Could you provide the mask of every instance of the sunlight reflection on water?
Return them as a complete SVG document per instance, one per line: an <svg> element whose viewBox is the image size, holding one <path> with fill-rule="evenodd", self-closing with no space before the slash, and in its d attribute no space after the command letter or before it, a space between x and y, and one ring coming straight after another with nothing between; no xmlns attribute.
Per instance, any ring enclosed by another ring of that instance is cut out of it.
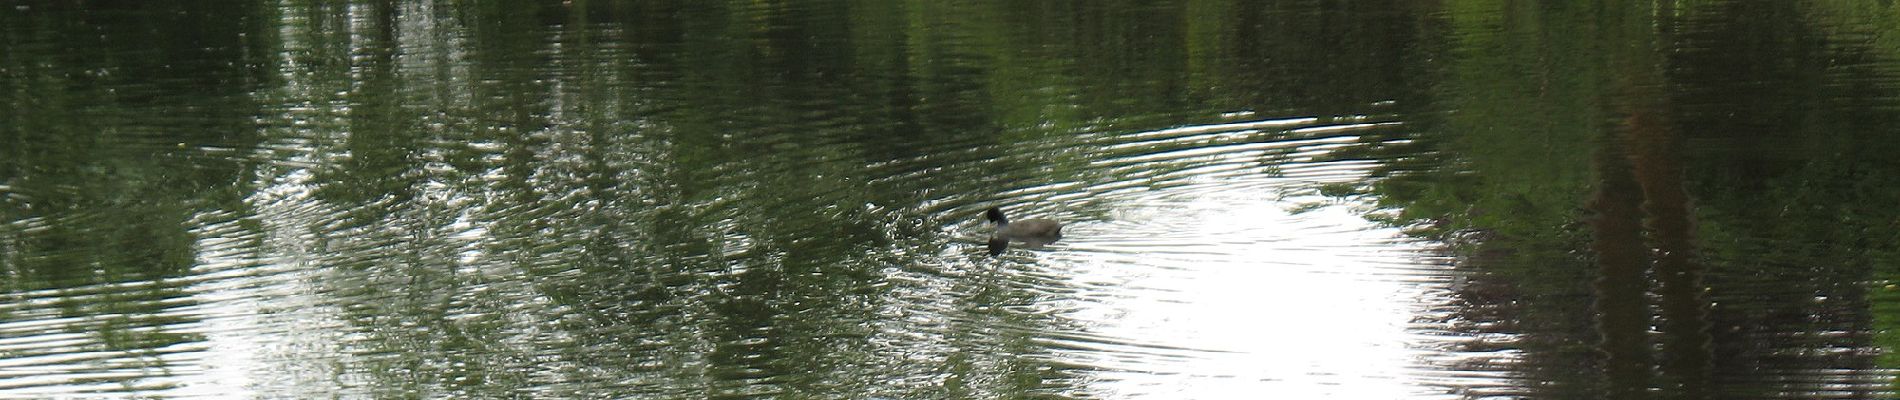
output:
<svg viewBox="0 0 1900 400"><path fill-rule="evenodd" d="M1397 228L1377 226L1342 202L1295 214L1288 205L1337 200L1315 196L1288 196L1283 189L1311 185L1270 178L1230 178L1113 199L1124 206L1110 214L1114 220L1077 223L1067 250L1038 254L1050 268L1059 268L1084 288L1082 307L1067 316L1079 320L1089 334L1125 342L1133 347L1064 352L1059 357L1102 368L1097 377L1110 398L1235 398L1266 393L1299 397L1398 398L1434 391L1404 377L1420 366L1416 361L1419 336L1409 331L1420 309L1449 299L1431 297L1444 282L1442 266L1421 258L1427 244L1403 239ZM1348 181L1354 177L1334 175L1326 178Z"/></svg>

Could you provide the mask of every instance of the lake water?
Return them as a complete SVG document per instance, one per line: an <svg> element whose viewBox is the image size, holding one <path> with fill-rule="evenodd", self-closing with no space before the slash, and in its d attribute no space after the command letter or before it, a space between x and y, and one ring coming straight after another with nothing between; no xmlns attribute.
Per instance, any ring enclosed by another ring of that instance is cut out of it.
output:
<svg viewBox="0 0 1900 400"><path fill-rule="evenodd" d="M0 398L1152 399L1891 398L1900 361L1900 6L1880 2L1612 1L1584 5L1503 1L924 1L370 2L281 0L250 3L17 1L0 6ZM1062 241L987 255L987 208L1065 222Z"/></svg>

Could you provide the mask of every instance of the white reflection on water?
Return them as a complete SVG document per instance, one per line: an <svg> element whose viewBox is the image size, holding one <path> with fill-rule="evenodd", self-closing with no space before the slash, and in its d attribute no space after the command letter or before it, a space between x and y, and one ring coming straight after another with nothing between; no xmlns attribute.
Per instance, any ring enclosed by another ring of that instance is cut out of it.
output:
<svg viewBox="0 0 1900 400"><path fill-rule="evenodd" d="M1390 229L1371 227L1362 218L1335 208L1294 215L1259 202L1246 204L1230 197L1176 205L1158 204L1129 213L1136 221L1166 218L1169 229L1195 229L1167 232L1168 236L1198 236L1209 239L1199 244L1175 244L1164 250L1132 253L1075 251L1061 255L1078 275L1073 279L1089 282L1126 282L1122 285L1088 285L1093 303L1071 317L1092 322L1091 333L1160 348L1190 349L1183 358L1091 352L1071 352L1078 362L1105 367L1103 382L1116 397L1233 398L1237 395L1269 393L1302 396L1339 396L1355 398L1394 398L1418 395L1403 377L1414 364L1407 327L1434 282L1415 277L1393 276L1392 268L1413 263ZM1126 234L1132 242L1144 232L1094 232L1074 236L1112 238ZM1095 242L1075 246L1108 246Z"/></svg>
<svg viewBox="0 0 1900 400"><path fill-rule="evenodd" d="M195 281L188 289L198 306L189 311L202 319L188 330L203 335L205 352L195 353L201 371L191 384L181 386L177 396L196 397L283 395L288 387L306 393L341 393L336 377L340 374L337 357L345 342L337 334L345 323L336 317L343 311L325 301L318 286L318 267L305 252L315 238L310 230L275 224L310 220L300 178L269 188L257 196L255 205L265 229L249 231L228 216L207 217L223 221L211 222L194 231L199 235L200 260L193 270Z"/></svg>
<svg viewBox="0 0 1900 400"><path fill-rule="evenodd" d="M1400 230L1371 223L1346 204L1334 204L1295 214L1292 205L1335 201L1318 196L1285 194L1320 183L1267 177L1252 170L1227 177L1118 199L1109 221L1080 221L1068 230L1071 238L1056 250L1035 255L1045 267L1062 270L1087 299L1067 316L1081 322L1086 343L1070 343L1055 357L1096 368L1094 389L1111 398L1243 398L1265 394L1295 398L1413 398L1445 390L1421 386L1418 379L1407 377L1421 367L1420 336L1407 330L1429 305L1445 303L1446 268L1429 262L1427 244L1403 238ZM1319 179L1334 182L1360 178L1357 170L1337 163L1299 166L1325 171Z"/></svg>

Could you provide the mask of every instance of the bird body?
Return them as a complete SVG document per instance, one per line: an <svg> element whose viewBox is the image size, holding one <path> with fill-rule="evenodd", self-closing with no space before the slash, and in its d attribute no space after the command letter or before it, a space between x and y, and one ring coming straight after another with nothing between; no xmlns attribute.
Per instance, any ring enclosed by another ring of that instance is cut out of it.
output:
<svg viewBox="0 0 1900 400"><path fill-rule="evenodd" d="M993 256L998 255L1005 251L1011 241L1024 242L1033 247L1055 242L1062 238L1061 228L1062 224L1056 221L1047 219L1029 219L1011 222L999 208L993 207L986 211L986 218L993 224L995 229L988 243L989 252Z"/></svg>

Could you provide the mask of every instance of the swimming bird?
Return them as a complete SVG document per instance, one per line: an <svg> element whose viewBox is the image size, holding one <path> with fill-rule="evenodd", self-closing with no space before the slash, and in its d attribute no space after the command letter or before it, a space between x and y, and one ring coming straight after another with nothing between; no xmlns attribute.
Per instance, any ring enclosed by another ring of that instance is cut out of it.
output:
<svg viewBox="0 0 1900 400"><path fill-rule="evenodd" d="M1034 247L1058 241L1062 238L1061 230L1062 224L1056 221L1047 219L1028 219L1012 223L998 207L991 207L986 212L986 217L994 226L994 231L988 243L989 254L993 256L999 255L1005 251L1011 241L1027 242L1029 246Z"/></svg>

